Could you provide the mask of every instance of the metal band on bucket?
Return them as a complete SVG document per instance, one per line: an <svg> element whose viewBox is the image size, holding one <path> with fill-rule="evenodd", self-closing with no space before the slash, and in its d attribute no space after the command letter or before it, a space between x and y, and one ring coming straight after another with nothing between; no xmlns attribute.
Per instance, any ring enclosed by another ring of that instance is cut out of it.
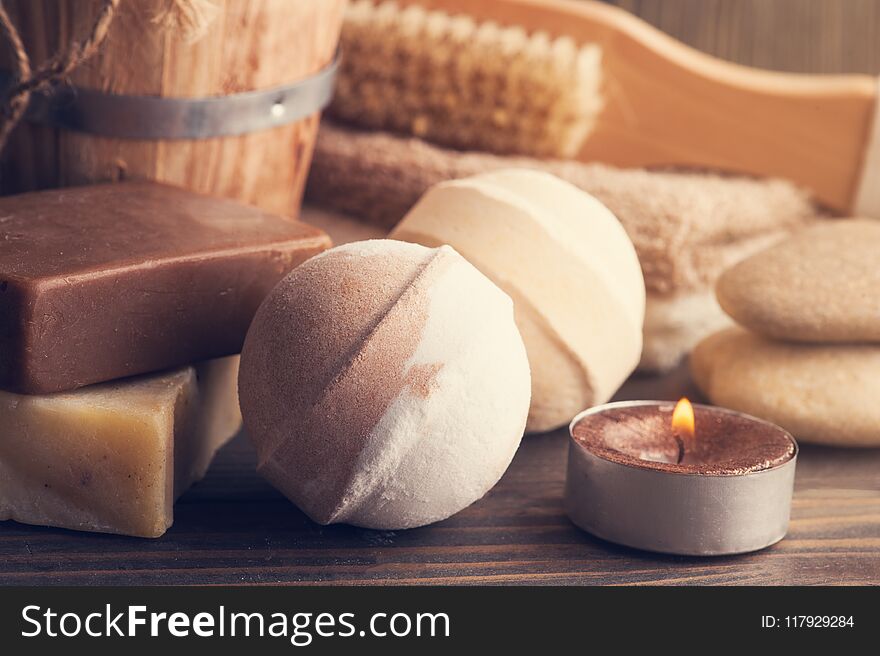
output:
<svg viewBox="0 0 880 656"><path fill-rule="evenodd" d="M121 95L75 86L59 86L46 93L33 94L25 116L26 120L62 129L124 139L167 140L200 139L240 135L269 129L298 121L325 108L332 98L334 82L340 59L339 52L333 61L314 75L293 83L268 89L221 96L191 98ZM0 73L0 89L6 88L11 82L7 71Z"/></svg>

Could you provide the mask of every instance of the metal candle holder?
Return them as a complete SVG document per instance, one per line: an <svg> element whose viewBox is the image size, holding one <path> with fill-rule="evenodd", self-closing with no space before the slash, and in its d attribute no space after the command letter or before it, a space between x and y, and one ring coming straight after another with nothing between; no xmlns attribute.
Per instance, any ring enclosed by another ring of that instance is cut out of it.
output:
<svg viewBox="0 0 880 656"><path fill-rule="evenodd" d="M573 438L573 429L579 422L601 415L606 410L665 403L650 401L633 401L607 404L589 409L576 416L570 425L569 457L565 490L565 509L572 521L581 528L600 538L623 545L650 551L687 555L719 555L743 553L761 549L780 541L787 532L797 454L797 444L789 433L778 427L794 444L794 453L790 459L779 465L767 469L734 475L672 472L612 461L595 453ZM772 425L759 419L729 410L711 407L710 411L732 415L758 423Z"/></svg>

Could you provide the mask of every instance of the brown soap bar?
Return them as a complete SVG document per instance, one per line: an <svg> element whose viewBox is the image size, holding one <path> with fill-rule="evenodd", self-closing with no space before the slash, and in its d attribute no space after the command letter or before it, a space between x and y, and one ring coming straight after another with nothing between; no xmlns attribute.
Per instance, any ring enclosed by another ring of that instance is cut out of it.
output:
<svg viewBox="0 0 880 656"><path fill-rule="evenodd" d="M29 394L51 393L239 352L256 309L272 287L295 266L331 245L328 237L319 229L231 201L201 195L148 181L50 190L0 199L0 389Z"/></svg>

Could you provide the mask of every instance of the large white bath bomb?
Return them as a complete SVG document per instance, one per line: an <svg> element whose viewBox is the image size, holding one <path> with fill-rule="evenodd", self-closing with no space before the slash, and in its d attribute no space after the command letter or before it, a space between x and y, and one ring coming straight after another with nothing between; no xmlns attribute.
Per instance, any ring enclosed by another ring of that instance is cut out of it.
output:
<svg viewBox="0 0 880 656"><path fill-rule="evenodd" d="M567 424L580 409L607 401L638 364L642 346L642 327L645 309L645 287L636 251L620 223L604 205L588 194L547 173L516 168L438 184L430 189L391 233L392 237L431 246L450 244L513 298L517 321L528 351L532 374L532 400L527 431L544 431Z"/></svg>
<svg viewBox="0 0 880 656"><path fill-rule="evenodd" d="M307 261L278 284L259 309L244 343L239 382L240 400L247 433L257 449L259 472L318 523L342 522L370 528L397 529L413 527L444 519L482 497L503 475L522 437L529 405L530 379L526 352L514 321L512 300L450 247L433 249L391 240L375 240L339 246Z"/></svg>

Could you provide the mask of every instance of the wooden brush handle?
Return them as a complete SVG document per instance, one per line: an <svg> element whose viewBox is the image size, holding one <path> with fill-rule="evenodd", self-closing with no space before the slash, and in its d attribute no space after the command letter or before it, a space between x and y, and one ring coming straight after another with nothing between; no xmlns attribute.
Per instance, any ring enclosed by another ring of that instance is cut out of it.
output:
<svg viewBox="0 0 880 656"><path fill-rule="evenodd" d="M605 105L579 156L583 160L598 160L621 166L652 166L673 165L704 167L746 174L785 178L811 190L818 200L836 211L850 212L859 185L866 145L870 136L878 87L876 78L862 75L806 75L770 72L725 62L688 47L621 9L596 2L564 0L402 0L401 4L417 4L451 13L466 13L476 18L569 36L580 42L595 42L603 46L603 92Z"/></svg>

